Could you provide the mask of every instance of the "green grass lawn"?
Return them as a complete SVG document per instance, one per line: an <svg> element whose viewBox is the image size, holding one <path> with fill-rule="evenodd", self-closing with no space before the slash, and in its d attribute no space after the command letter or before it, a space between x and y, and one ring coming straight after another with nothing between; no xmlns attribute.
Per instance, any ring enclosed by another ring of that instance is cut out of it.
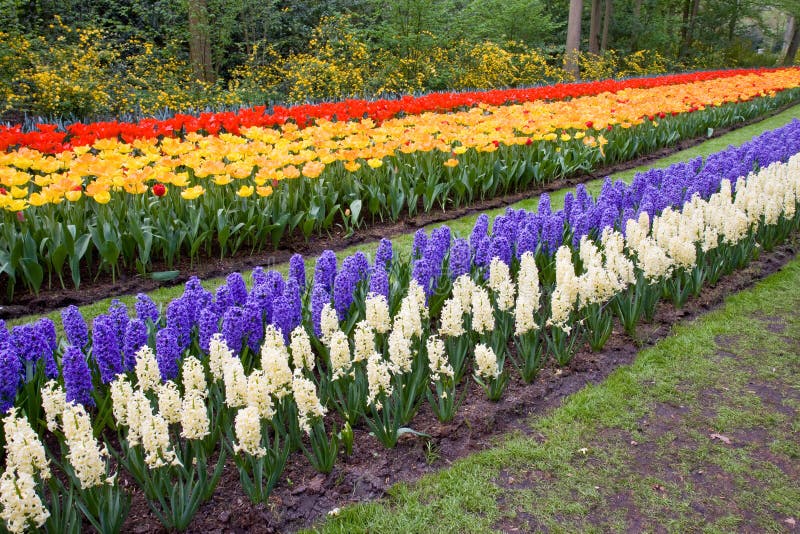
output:
<svg viewBox="0 0 800 534"><path fill-rule="evenodd" d="M459 460L450 467L415 483L394 485L385 500L350 506L317 527L320 532L527 532L545 530L552 532L664 531L679 532L788 532L800 524L800 314L800 259L751 288L728 298L721 308L688 323L675 326L671 335L638 354L634 364L617 369L602 384L584 388L547 416L530 420L531 432L501 438L493 448Z"/></svg>
<svg viewBox="0 0 800 534"><path fill-rule="evenodd" d="M630 182L636 173L655 167L663 167L699 156L705 156L724 149L730 145L738 145L749 140L763 131L777 128L800 116L800 104L786 110L770 118L739 129L686 150L636 168L614 175L614 179L620 179ZM158 303L166 303L182 294L183 285L160 288L148 294ZM468 235L478 215L474 214L446 222L456 234L464 236ZM88 322L97 315L107 312L112 298L106 298L80 308ZM396 253L409 255L413 240L413 233L392 237ZM344 249L336 253L339 260L360 250L373 255L378 243L366 243ZM564 195L575 188L567 188L550 193L552 207L558 209L563 206ZM514 204L510 207L535 210L539 200L538 195ZM204 286L212 291L224 282L224 277L203 281ZM602 185L603 179L586 182L587 189L594 194L598 193ZM41 316L24 317L7 321L8 326L29 322ZM131 306L135 300L135 294L116 297L121 301ZM60 327L59 311L53 311L47 315ZM306 257L307 268L311 273L316 257ZM491 217L503 213L505 208L485 211ZM273 268L285 274L288 270L288 264L280 264ZM427 232L443 224L438 223L426 227ZM249 281L249 271L244 271L245 277Z"/></svg>

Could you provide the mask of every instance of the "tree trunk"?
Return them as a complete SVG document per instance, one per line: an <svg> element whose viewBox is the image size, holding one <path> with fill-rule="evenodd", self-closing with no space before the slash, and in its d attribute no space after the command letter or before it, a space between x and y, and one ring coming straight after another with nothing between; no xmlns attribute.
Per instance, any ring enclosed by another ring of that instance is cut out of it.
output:
<svg viewBox="0 0 800 534"><path fill-rule="evenodd" d="M732 45L734 37L736 25L738 21L739 15L739 8L740 0L731 0L732 5L731 7L732 11L731 16L728 27L728 41Z"/></svg>
<svg viewBox="0 0 800 534"><path fill-rule="evenodd" d="M578 61L578 55L580 47L581 33L581 22L583 6L582 0L570 0L570 5L567 32L567 36L564 61L566 71L578 79L580 75L580 71Z"/></svg>
<svg viewBox="0 0 800 534"><path fill-rule="evenodd" d="M683 58L688 55L693 39L693 34L699 7L700 0L691 0L691 12L684 11L684 19L686 22L684 36L679 57ZM689 1L686 1L685 8ZM688 13L688 20L685 18Z"/></svg>
<svg viewBox="0 0 800 534"><path fill-rule="evenodd" d="M786 55L784 58L783 63L786 66L792 65L797 54L798 50L800 46L800 25L795 21L791 39L787 50Z"/></svg>
<svg viewBox="0 0 800 534"><path fill-rule="evenodd" d="M633 9L633 22L630 45L631 51L632 52L638 51L638 37L642 27L641 18L641 14L642 0L634 0Z"/></svg>
<svg viewBox="0 0 800 534"><path fill-rule="evenodd" d="M608 44L610 29L612 23L613 11L613 0L605 0L605 11L603 28L601 44L601 50L604 51L608 49Z"/></svg>
<svg viewBox="0 0 800 534"><path fill-rule="evenodd" d="M593 54L598 54L600 49L599 40L602 10L601 0L592 0L591 9L588 51Z"/></svg>
<svg viewBox="0 0 800 534"><path fill-rule="evenodd" d="M190 62L195 79L200 81L214 83L215 75L212 64L212 58L210 34L210 28L208 20L207 0L189 0L188 4L189 40L189 50Z"/></svg>
<svg viewBox="0 0 800 534"><path fill-rule="evenodd" d="M789 14L787 21L781 48L781 56L785 56L788 50L794 31L796 23L795 17Z"/></svg>

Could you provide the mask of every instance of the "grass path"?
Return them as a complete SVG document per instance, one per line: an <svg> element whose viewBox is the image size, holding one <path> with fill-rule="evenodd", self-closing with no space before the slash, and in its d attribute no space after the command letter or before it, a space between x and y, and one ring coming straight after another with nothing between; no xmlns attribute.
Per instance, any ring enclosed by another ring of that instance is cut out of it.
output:
<svg viewBox="0 0 800 534"><path fill-rule="evenodd" d="M685 161L698 156L705 156L724 149L730 145L738 145L750 139L763 131L777 128L800 116L800 105L796 105L770 118L736 130L698 145L646 165L613 175L615 179L620 179L630 182L636 173L655 167L665 167L676 162ZM166 303L182 294L183 285L158 289L149 294L158 303ZM446 222L458 234L464 236L468 235L478 215L474 214ZM108 298L80 308L88 322L94 317L107 311L112 299ZM413 237L413 233L392 237L395 251L406 255L410 253ZM344 249L337 253L339 260L360 250L372 255L376 249L377 243L366 243ZM574 188L567 188L550 193L552 206L557 209L563 206L563 197L569 191L574 191ZM512 208L537 209L538 195L512 205ZM601 188L603 179L588 181L585 185L590 192L597 193ZM23 317L7 321L8 326L26 323L36 319L41 315ZM224 277L204 281L202 285L212 290L224 282ZM135 295L126 295L117 297L131 308L135 299ZM60 327L59 310L44 315L49 317ZM312 270L316 257L306 257L307 269ZM271 267L285 274L289 265L282 264ZM491 217L504 212L505 208L485 211ZM443 223L437 223L425 228L429 231ZM249 271L242 274L249 280Z"/></svg>
<svg viewBox="0 0 800 534"><path fill-rule="evenodd" d="M505 437L493 448L458 461L450 467L411 485L393 486L386 500L347 507L318 528L321 532L610 532L668 531L673 532L797 532L800 525L800 313L800 260L795 260L754 287L729 297L721 308L673 329L672 335L640 353L633 364L615 370L604 383L580 390L550 415L530 422L530 434Z"/></svg>

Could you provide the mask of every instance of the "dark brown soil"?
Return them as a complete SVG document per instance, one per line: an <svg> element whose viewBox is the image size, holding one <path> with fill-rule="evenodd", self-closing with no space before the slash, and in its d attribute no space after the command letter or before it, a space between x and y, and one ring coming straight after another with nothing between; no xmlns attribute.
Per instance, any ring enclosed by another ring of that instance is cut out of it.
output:
<svg viewBox="0 0 800 534"><path fill-rule="evenodd" d="M236 469L229 464L212 499L203 505L190 528L191 532L287 532L310 526L331 510L346 504L379 498L396 482L417 480L423 475L447 466L457 459L490 446L499 437L512 431L530 435L529 416L548 412L561 404L563 398L587 385L600 382L619 366L631 363L642 346L649 345L666 336L677 322L690 319L719 305L725 297L778 270L796 255L796 241L764 254L745 268L720 281L717 286L704 289L699 298L691 300L683 309L677 310L665 302L660 302L654 322L640 325L638 340L630 339L618 326L603 351L597 353L581 350L566 369L558 369L550 362L532 384L525 385L512 373L511 384L499 403L489 402L474 382L466 381L469 392L453 423L440 424L425 404L412 422L413 429L432 436L426 439L404 435L394 449L386 450L362 427L355 429L355 444L352 456L340 456L331 475L319 475L300 454L294 454L269 500L265 505L252 505L241 489ZM137 491L125 530L142 534L163 531L143 500L141 492ZM681 415L680 407L663 404L645 426L652 430L657 422L667 430L670 421ZM766 403L778 400L776 394L753 384ZM724 484L723 474L707 471L702 477ZM617 503L621 508L631 501L631 495L618 495ZM506 473L508 485L533 484L530 480L514 480ZM631 516L629 525L641 524L644 518ZM796 472L796 465L786 467ZM630 440L629 435L616 438ZM770 453L766 443L764 453Z"/></svg>
<svg viewBox="0 0 800 534"><path fill-rule="evenodd" d="M54 280L52 289L44 288L36 295L26 293L19 287L11 303L0 304L0 319L8 319L33 314L46 313L72 304L83 305L110 297L151 291L161 286L182 284L192 276L208 279L259 266L272 266L287 262L293 253L314 255L328 249L337 251L361 243L375 242L383 238L411 232L418 228L509 205L545 192L555 191L650 163L672 154L692 147L729 132L775 115L797 103L791 103L764 116L731 126L714 130L712 136L683 140L674 145L626 162L602 167L593 172L551 182L541 187L478 202L463 208L419 214L414 217L405 217L394 223L375 223L356 231L354 235L348 237L342 228L335 228L325 235L316 235L307 240L299 235L288 236L277 250L251 254L245 253L224 259L208 258L193 264L185 260L172 267L156 264L151 267L151 272L178 270L180 274L168 282L162 282L130 272L121 272L114 282L106 272L96 277L85 272L79 290L59 288L58 280ZM5 294L4 289L0 287L0 295ZM70 283L67 276L65 282Z"/></svg>

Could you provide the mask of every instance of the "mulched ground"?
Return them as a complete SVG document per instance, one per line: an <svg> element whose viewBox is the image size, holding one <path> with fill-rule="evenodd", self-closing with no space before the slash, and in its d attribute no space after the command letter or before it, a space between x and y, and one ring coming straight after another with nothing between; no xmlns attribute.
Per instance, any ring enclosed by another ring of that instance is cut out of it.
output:
<svg viewBox="0 0 800 534"><path fill-rule="evenodd" d="M288 262L292 254L297 253L313 256L327 249L338 251L357 244L375 242L383 238L411 232L430 224L445 222L471 214L510 205L545 192L555 191L650 163L672 154L706 142L709 136L681 141L674 145L623 163L602 167L593 172L551 182L543 186L513 194L478 202L464 208L420 214L414 217L402 217L397 223L377 223L364 227L348 238L342 228L334 228L328 233L305 240L301 235L293 235L284 240L279 249L252 254L244 253L226 259L208 258L192 265L187 259L171 267L156 264L151 267L150 272L178 270L180 274L170 282L161 282L140 276L134 272L120 272L115 282L106 272L95 278L96 274L83 273L80 290L58 288L58 280L53 281L53 289L44 288L36 295L26 293L19 286L13 301L0 305L0 319L9 319L32 314L46 313L72 304L79 305L89 304L108 297L151 291L159 287L184 283L193 275L205 280L258 266L270 266ZM725 128L715 129L711 138L717 137L734 130L776 115L796 104L792 103L761 117ZM0 299L7 293L0 283ZM65 279L70 284L68 275Z"/></svg>
<svg viewBox="0 0 800 534"><path fill-rule="evenodd" d="M543 414L561 405L563 399L587 385L599 383L619 366L631 363L643 345L650 345L669 334L674 323L693 318L719 305L727 295L751 286L758 280L778 270L797 255L796 241L764 254L746 268L724 279L715 287L705 289L699 298L691 300L683 309L677 310L667 303L661 302L653 323L640 325L638 341L627 337L618 325L603 351L596 353L583 350L575 356L568 368L558 370L551 361L533 383L527 386L514 375L500 403L489 402L474 382L466 382L469 392L454 421L447 424L438 423L426 403L412 422L413 429L432 436L429 440L405 434L394 449L387 450L362 427L356 429L353 455L340 457L330 475L319 475L299 453L291 457L278 485L266 505L252 505L240 488L237 470L229 464L212 499L203 505L190 528L191 532L236 533L253 532L258 533L289 532L310 526L331 510L351 503L380 498L392 484L403 481L415 481L423 475L445 467L457 459L490 446L495 439L514 430L529 435L528 417ZM143 499L137 491L125 530L141 534L164 532ZM668 427L670 414L662 413L649 423L651 430L659 425ZM620 506L624 506L626 495L620 495ZM710 485L707 491L716 491L717 485ZM704 480L714 480L710 472Z"/></svg>

